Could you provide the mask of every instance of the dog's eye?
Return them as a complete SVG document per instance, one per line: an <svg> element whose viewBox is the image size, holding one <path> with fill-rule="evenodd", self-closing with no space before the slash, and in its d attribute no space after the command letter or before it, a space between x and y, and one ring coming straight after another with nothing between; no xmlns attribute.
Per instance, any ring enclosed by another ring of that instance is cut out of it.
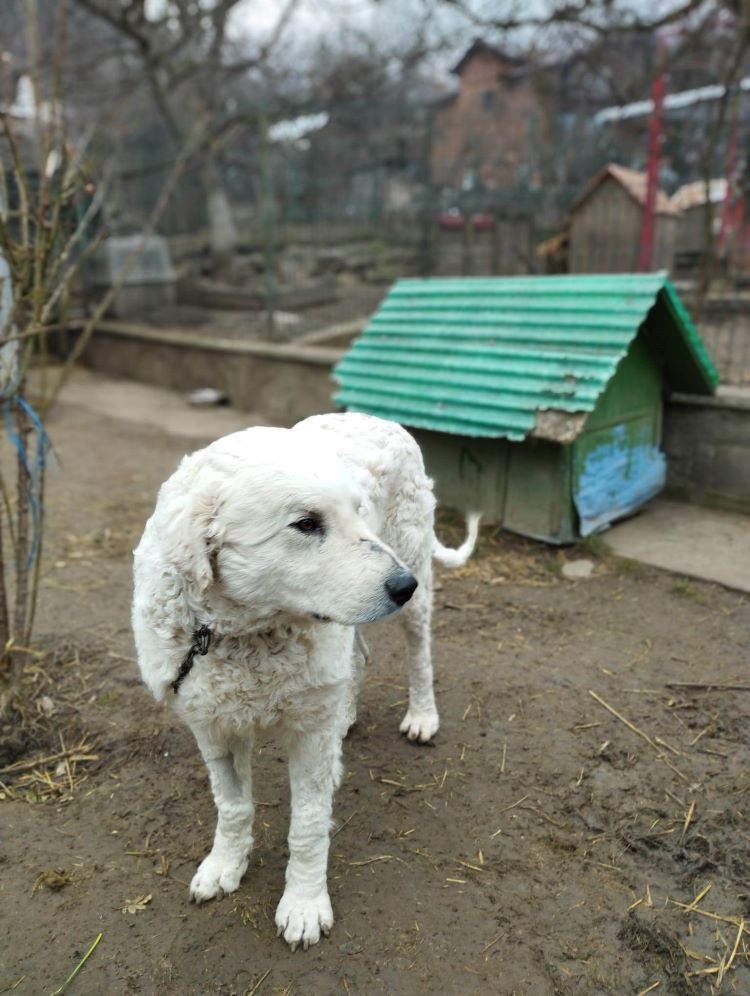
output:
<svg viewBox="0 0 750 996"><path fill-rule="evenodd" d="M320 518L316 516L306 516L292 524L294 528L303 533L310 533L322 530L322 522Z"/></svg>

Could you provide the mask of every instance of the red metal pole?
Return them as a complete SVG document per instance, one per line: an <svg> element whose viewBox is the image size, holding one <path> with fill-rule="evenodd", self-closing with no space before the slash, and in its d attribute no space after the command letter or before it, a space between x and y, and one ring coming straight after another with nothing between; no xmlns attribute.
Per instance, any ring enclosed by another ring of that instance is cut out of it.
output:
<svg viewBox="0 0 750 996"><path fill-rule="evenodd" d="M663 125L663 103L666 90L666 78L663 69L654 80L652 86L653 109L649 119L648 148L647 185L642 224L638 267L640 271L648 271L652 269L656 203L659 179ZM662 36L659 41L658 60L661 65L665 64L666 45Z"/></svg>
<svg viewBox="0 0 750 996"><path fill-rule="evenodd" d="M724 250L733 230L737 217L736 207L733 196L737 163L738 141L738 123L735 119L730 135L727 153L727 163L725 175L726 179L726 188L720 211L720 227L718 241L718 248Z"/></svg>

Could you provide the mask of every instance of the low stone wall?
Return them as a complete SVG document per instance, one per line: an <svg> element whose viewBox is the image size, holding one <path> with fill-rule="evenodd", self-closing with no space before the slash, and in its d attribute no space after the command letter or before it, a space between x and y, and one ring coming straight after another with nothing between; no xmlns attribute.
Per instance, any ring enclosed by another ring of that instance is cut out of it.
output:
<svg viewBox="0 0 750 996"><path fill-rule="evenodd" d="M312 345L261 343L209 337L181 329L157 329L135 323L103 322L84 350L82 362L91 368L113 376L127 378L187 392L196 388L209 386L224 392L236 408L260 413L266 419L280 425L291 425L306 416L331 411L334 387L330 370L342 354L341 350Z"/></svg>
<svg viewBox="0 0 750 996"><path fill-rule="evenodd" d="M663 446L668 458L667 491L673 496L696 503L750 513L750 389L721 388L715 397L703 397L674 394L664 409Z"/></svg>

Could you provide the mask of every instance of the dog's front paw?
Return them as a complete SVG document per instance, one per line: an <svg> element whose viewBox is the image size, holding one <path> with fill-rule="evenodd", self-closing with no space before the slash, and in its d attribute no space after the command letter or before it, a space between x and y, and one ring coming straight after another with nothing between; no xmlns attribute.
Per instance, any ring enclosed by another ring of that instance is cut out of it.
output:
<svg viewBox="0 0 750 996"><path fill-rule="evenodd" d="M190 887L190 899L199 904L214 898L222 898L225 894L233 892L237 889L246 870L248 862L248 855L239 861L216 855L212 852L203 861L192 879Z"/></svg>
<svg viewBox="0 0 750 996"><path fill-rule="evenodd" d="M425 743L433 737L439 728L439 718L436 710L419 710L410 707L400 725L400 732L406 735L410 741Z"/></svg>
<svg viewBox="0 0 750 996"><path fill-rule="evenodd" d="M326 889L312 898L298 894L287 888L283 895L276 912L275 920L278 930L278 936L282 935L293 951L301 944L305 950L318 942L322 933L327 936L332 928L334 920L329 895Z"/></svg>

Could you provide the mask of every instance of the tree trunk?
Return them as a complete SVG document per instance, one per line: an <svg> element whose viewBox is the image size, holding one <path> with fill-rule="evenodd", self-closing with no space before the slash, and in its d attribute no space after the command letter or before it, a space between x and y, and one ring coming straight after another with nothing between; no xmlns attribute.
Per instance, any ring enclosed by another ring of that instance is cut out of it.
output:
<svg viewBox="0 0 750 996"><path fill-rule="evenodd" d="M213 152L209 150L205 155L204 163L200 172L205 195L209 229L209 244L214 278L221 280L230 279L237 249L238 237L232 206L222 183L219 165Z"/></svg>

